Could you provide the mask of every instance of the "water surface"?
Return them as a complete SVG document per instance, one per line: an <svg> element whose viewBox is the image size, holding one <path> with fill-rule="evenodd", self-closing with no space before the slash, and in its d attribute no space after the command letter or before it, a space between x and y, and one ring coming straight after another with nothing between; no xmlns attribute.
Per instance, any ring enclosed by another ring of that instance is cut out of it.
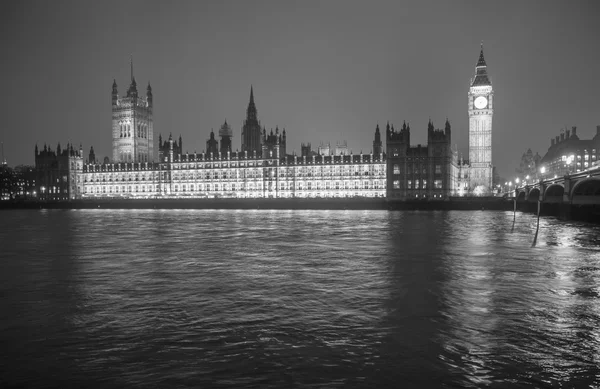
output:
<svg viewBox="0 0 600 389"><path fill-rule="evenodd" d="M537 247L531 248L536 223L533 215L518 214L513 228L513 212L454 211L448 212L209 210L23 210L0 212L0 387L158 387L366 387L597 387L600 383L600 227L541 218Z"/></svg>

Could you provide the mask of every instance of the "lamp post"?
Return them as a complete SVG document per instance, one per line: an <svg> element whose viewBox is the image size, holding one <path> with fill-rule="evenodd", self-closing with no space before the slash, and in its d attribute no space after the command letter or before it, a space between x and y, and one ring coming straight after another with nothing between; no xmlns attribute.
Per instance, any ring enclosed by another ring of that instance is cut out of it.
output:
<svg viewBox="0 0 600 389"><path fill-rule="evenodd" d="M542 181L544 179L544 175L546 172L546 167L544 166L543 165L540 169L541 177Z"/></svg>

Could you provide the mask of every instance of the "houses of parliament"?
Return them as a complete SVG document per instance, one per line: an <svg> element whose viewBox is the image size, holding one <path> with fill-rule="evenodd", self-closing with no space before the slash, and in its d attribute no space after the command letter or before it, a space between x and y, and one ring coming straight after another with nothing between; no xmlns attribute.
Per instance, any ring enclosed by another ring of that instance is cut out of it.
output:
<svg viewBox="0 0 600 389"><path fill-rule="evenodd" d="M300 155L288 153L285 129L266 130L259 120L252 86L245 118L241 131L241 151L232 151L234 131L226 120L216 134L211 130L202 153L183 153L183 139L160 134L156 144L154 140L152 87L148 84L145 95L139 93L132 66L130 83L124 96L119 95L117 81L112 84L112 159L97 160L92 146L86 158L82 148L68 144L63 149L59 144L54 151L46 145L40 150L35 146L36 186L41 200L60 200L114 198L300 198L385 197L398 200L419 199L444 200L452 196L491 195L492 189L491 143L493 107L493 89L488 76L482 47L468 94L469 136L469 160L459 158L457 150L452 147L452 127L447 119L442 129L436 129L431 120L427 125L427 144L414 146L410 143L411 127L407 122L396 128L388 123L383 130L375 125L371 152L352 154L345 143L338 143L334 149L325 144L313 151L310 143L303 143Z"/></svg>

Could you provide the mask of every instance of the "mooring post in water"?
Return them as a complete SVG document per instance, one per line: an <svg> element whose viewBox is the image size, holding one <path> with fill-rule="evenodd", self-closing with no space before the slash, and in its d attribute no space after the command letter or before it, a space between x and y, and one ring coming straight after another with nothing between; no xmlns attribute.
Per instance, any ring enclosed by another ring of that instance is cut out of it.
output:
<svg viewBox="0 0 600 389"><path fill-rule="evenodd" d="M513 224L511 230L512 233L514 230L514 228L516 220L516 198L515 196L514 203L514 209Z"/></svg>
<svg viewBox="0 0 600 389"><path fill-rule="evenodd" d="M535 234L533 242L531 247L533 247L536 245L539 229L540 212L541 206L541 202L542 201L538 200L537 219L537 225Z"/></svg>

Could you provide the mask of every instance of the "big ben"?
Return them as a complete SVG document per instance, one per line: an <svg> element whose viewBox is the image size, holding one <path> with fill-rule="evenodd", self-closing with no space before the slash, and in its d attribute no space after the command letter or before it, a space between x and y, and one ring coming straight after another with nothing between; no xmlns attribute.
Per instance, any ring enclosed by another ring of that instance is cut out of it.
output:
<svg viewBox="0 0 600 389"><path fill-rule="evenodd" d="M468 96L469 132L469 146L470 180L469 190L471 194L478 195L489 195L492 190L492 129L493 107L493 90L491 82L488 77L487 68L482 45L478 61L476 67L476 72L475 76L471 81Z"/></svg>

